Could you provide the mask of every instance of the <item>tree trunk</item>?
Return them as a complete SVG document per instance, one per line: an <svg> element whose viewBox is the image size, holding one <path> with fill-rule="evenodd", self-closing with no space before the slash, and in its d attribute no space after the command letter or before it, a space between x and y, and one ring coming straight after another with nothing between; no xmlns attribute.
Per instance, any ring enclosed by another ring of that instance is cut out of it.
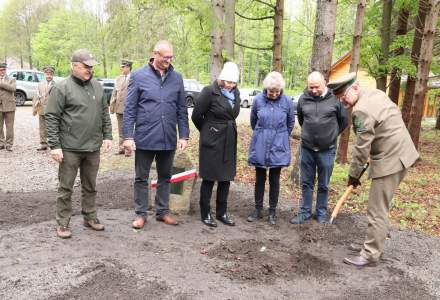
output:
<svg viewBox="0 0 440 300"><path fill-rule="evenodd" d="M389 97L397 106L399 101L400 88L401 78L401 70L397 69L398 68L393 68L391 72L390 83L389 93ZM398 20L398 24L396 32L396 36L407 35L407 27L408 23L409 11L406 7L402 7L399 12ZM394 56L398 56L404 54L404 47L402 46L395 50Z"/></svg>
<svg viewBox="0 0 440 300"><path fill-rule="evenodd" d="M428 12L423 33L422 40L421 50L417 72L417 76L414 100L412 104L411 112L411 116L409 124L409 131L415 147L418 149L419 138L423 111L424 100L426 93L430 67L432 56L433 45L440 6L440 0L430 0L428 6Z"/></svg>
<svg viewBox="0 0 440 300"><path fill-rule="evenodd" d="M224 47L226 51L227 59L233 61L235 55L234 51L235 33L235 0L224 0L225 16L225 24L224 43Z"/></svg>
<svg viewBox="0 0 440 300"><path fill-rule="evenodd" d="M392 12L392 4L393 6L392 0L384 0L383 3L382 28L381 26L381 48L382 52L379 61L380 69L380 73L376 81L377 88L385 92L386 92L387 80L388 71L387 68L387 64L389 55L390 37L391 16Z"/></svg>
<svg viewBox="0 0 440 300"><path fill-rule="evenodd" d="M211 45L211 81L216 80L221 71L223 64L222 49L223 51L223 30L224 8L224 0L212 0L212 5L213 15L212 22Z"/></svg>
<svg viewBox="0 0 440 300"><path fill-rule="evenodd" d="M438 103L437 106L438 107L437 110L437 115L435 129L440 130L440 96L437 96L436 99Z"/></svg>
<svg viewBox="0 0 440 300"><path fill-rule="evenodd" d="M331 68L332 58L333 44L335 36L336 18L337 0L317 0L316 17L313 46L311 61L310 67L311 71L318 71L322 73L327 81L329 77Z"/></svg>
<svg viewBox="0 0 440 300"><path fill-rule="evenodd" d="M426 15L427 13L428 0L419 0L418 14L415 21L416 24L411 55L412 61L416 68L418 67L419 58L420 54L422 39L422 35L424 28ZM409 122L411 113L411 109L413 100L416 82L415 78L412 76L408 76L405 94L402 107L402 117L405 124L408 127Z"/></svg>
<svg viewBox="0 0 440 300"><path fill-rule="evenodd" d="M350 72L357 72L359 64L360 58L361 42L363 27L363 21L365 13L366 0L360 0L358 4L355 22L355 26L353 40L352 55L352 59L350 65ZM346 129L342 133L339 139L339 142L336 161L341 164L345 164L348 160L347 157L350 132L351 124L352 126L351 115L352 110L351 108L347 111L348 115L348 119L349 123Z"/></svg>
<svg viewBox="0 0 440 300"><path fill-rule="evenodd" d="M274 27L273 50L273 58L272 67L273 71L277 71L282 73L282 56L283 34L283 26L284 4L284 0L276 0L275 12L274 21Z"/></svg>

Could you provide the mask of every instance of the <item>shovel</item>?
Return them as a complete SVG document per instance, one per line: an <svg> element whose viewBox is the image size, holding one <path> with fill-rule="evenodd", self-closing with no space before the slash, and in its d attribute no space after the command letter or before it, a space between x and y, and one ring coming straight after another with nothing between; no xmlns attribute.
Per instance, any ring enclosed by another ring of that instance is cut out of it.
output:
<svg viewBox="0 0 440 300"><path fill-rule="evenodd" d="M355 186L351 185L349 186L348 186L345 192L338 201L331 215L331 217L329 222L331 225L338 214L340 209L345 202L348 198L352 191L353 191L354 187ZM364 166L359 176L358 180L360 180L360 179L369 166L369 162L367 162Z"/></svg>

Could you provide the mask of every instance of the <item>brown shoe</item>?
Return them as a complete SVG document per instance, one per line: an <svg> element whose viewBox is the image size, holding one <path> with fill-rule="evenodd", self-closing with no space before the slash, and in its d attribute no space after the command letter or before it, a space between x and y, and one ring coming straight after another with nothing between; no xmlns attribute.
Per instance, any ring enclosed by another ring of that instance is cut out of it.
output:
<svg viewBox="0 0 440 300"><path fill-rule="evenodd" d="M88 220L84 219L84 226L87 227L88 227L96 231L102 231L106 228L105 227L103 224L102 225L98 219L90 219Z"/></svg>
<svg viewBox="0 0 440 300"><path fill-rule="evenodd" d="M348 258L344 258L343 262L347 264L353 265L358 267L375 266L378 264L376 263L378 262L367 259L360 255L358 256Z"/></svg>
<svg viewBox="0 0 440 300"><path fill-rule="evenodd" d="M0 145L0 150L6 149L5 148L5 146L4 145Z"/></svg>
<svg viewBox="0 0 440 300"><path fill-rule="evenodd" d="M12 152L13 150L12 151L12 146L6 146L6 150Z"/></svg>
<svg viewBox="0 0 440 300"><path fill-rule="evenodd" d="M63 239L71 238L72 234L70 228L66 226L58 226L57 231L57 236Z"/></svg>
<svg viewBox="0 0 440 300"><path fill-rule="evenodd" d="M132 228L137 229L142 229L144 226L146 221L145 217L141 216L137 216L133 222L132 223Z"/></svg>
<svg viewBox="0 0 440 300"><path fill-rule="evenodd" d="M171 215L167 214L164 215L156 217L156 220L159 221L163 222L168 225L178 225L178 223Z"/></svg>
<svg viewBox="0 0 440 300"><path fill-rule="evenodd" d="M48 149L48 147L46 146L42 146L36 149L38 151L44 151Z"/></svg>

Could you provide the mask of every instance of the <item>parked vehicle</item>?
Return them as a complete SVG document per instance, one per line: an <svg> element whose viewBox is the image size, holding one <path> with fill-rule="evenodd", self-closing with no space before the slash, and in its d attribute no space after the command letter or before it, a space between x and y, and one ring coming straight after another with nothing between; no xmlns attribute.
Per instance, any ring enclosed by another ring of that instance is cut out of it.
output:
<svg viewBox="0 0 440 300"><path fill-rule="evenodd" d="M38 91L38 83L45 80L44 73L39 71L34 70L18 69L10 69L6 71L9 76L16 78L16 89L15 96L17 106L23 106L27 100L31 100L37 95Z"/></svg>
<svg viewBox="0 0 440 300"><path fill-rule="evenodd" d="M193 79L183 79L184 85L186 104L187 102L187 107L193 107L196 99L200 93L203 87L197 80Z"/></svg>
<svg viewBox="0 0 440 300"><path fill-rule="evenodd" d="M106 99L108 104L110 104L112 93L114 89L115 84L115 80L113 79L101 78L96 79L100 82L103 87L104 91L104 96Z"/></svg>
<svg viewBox="0 0 440 300"><path fill-rule="evenodd" d="M243 88L239 88L241 101L241 105L244 109L245 108L252 106L254 97L260 93L262 92L260 91L255 89Z"/></svg>

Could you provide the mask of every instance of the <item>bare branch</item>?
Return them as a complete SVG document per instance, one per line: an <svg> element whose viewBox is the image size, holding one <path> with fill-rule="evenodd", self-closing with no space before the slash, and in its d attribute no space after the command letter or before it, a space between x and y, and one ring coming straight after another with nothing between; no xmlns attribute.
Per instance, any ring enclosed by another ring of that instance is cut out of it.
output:
<svg viewBox="0 0 440 300"><path fill-rule="evenodd" d="M254 1L268 6L273 9L277 8L273 5L269 3L259 0L254 0Z"/></svg>
<svg viewBox="0 0 440 300"><path fill-rule="evenodd" d="M235 14L242 18L249 20L256 20L256 21L268 19L274 19L274 15L270 16L267 16L255 18L247 17L243 15L242 15L236 11L235 10Z"/></svg>
<svg viewBox="0 0 440 300"><path fill-rule="evenodd" d="M268 51L274 49L271 47L255 47L249 46L239 43L235 41L234 43L239 46L245 48L257 50L261 50Z"/></svg>

